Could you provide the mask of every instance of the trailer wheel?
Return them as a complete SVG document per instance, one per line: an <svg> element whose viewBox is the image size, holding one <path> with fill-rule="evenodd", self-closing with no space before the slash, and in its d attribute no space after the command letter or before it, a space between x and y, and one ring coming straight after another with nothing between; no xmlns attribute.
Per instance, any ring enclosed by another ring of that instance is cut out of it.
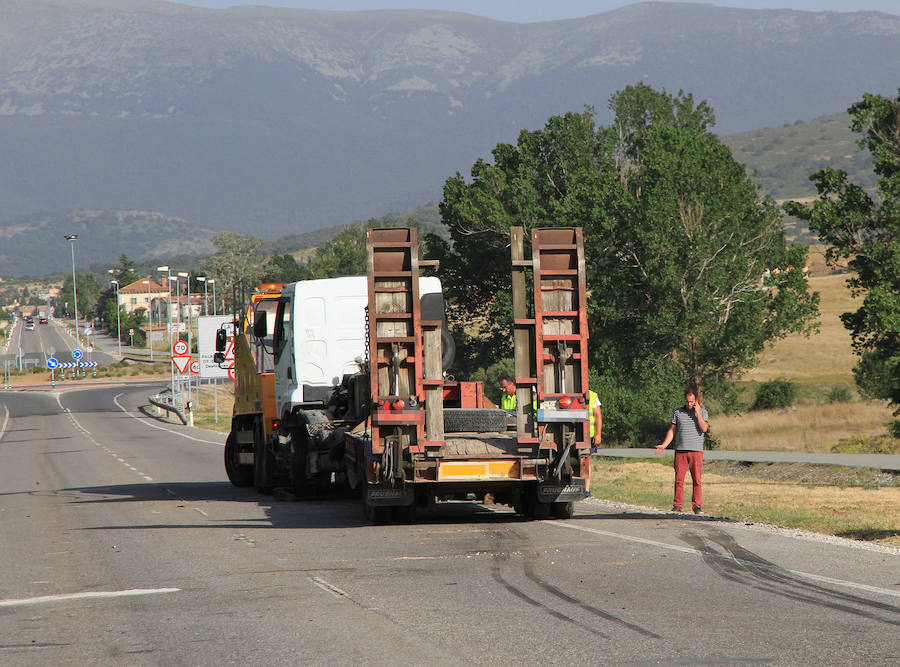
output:
<svg viewBox="0 0 900 667"><path fill-rule="evenodd" d="M253 467L239 464L239 449L237 445L235 436L233 430L227 437L224 450L224 460L227 477L232 484L238 488L250 486L253 482Z"/></svg>
<svg viewBox="0 0 900 667"><path fill-rule="evenodd" d="M504 410L492 408L444 408L444 429L445 433L463 432L490 433L502 432L506 431L507 425L508 413Z"/></svg>
<svg viewBox="0 0 900 667"><path fill-rule="evenodd" d="M552 503L551 508L551 513L555 518L564 519L570 519L574 514L574 504L573 500L568 502L560 502Z"/></svg>

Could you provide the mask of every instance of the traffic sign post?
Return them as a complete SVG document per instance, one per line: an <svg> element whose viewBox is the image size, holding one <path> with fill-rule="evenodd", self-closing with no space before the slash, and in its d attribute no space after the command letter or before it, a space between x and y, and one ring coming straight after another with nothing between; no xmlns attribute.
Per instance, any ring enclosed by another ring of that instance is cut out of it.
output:
<svg viewBox="0 0 900 667"><path fill-rule="evenodd" d="M46 361L47 366L51 371L51 387L55 389L55 370L59 364L58 360L51 356Z"/></svg>

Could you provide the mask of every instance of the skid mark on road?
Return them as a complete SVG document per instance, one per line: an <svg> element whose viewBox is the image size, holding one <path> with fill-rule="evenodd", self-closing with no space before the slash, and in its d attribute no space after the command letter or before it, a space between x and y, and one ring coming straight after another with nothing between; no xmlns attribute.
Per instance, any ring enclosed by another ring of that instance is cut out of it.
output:
<svg viewBox="0 0 900 667"><path fill-rule="evenodd" d="M110 456L115 459L125 468L136 474L146 481L153 481L153 478L138 470L128 463L116 452L94 438L93 434L81 425L68 408L61 403L60 394L56 393L56 400L61 410L67 415L73 426L83 434L97 448L103 450Z"/></svg>
<svg viewBox="0 0 900 667"><path fill-rule="evenodd" d="M572 522L544 521L546 525L573 530L577 530L589 533L647 545L697 556L714 558L727 559L743 565L770 569L811 580L838 586L856 589L888 596L900 597L900 591L896 591L879 587L793 570L784 569L774 565L764 565L758 562L745 561L730 554L726 555L718 553L714 554L706 553L700 549L680 546L657 541L593 528Z"/></svg>
<svg viewBox="0 0 900 667"><path fill-rule="evenodd" d="M797 576L743 547L730 535L723 531L710 531L706 533L685 533L680 537L699 551L710 568L724 579L796 601L839 611L900 627L900 607L868 599L849 593L832 590ZM724 548L724 553L717 550L714 545Z"/></svg>
<svg viewBox="0 0 900 667"><path fill-rule="evenodd" d="M616 623L645 636L656 639L662 639L662 636L604 611L566 593L554 585L547 582L536 572L534 567L535 553L530 549L525 551L525 557L524 570L527 577L549 593L594 615L611 622Z"/></svg>

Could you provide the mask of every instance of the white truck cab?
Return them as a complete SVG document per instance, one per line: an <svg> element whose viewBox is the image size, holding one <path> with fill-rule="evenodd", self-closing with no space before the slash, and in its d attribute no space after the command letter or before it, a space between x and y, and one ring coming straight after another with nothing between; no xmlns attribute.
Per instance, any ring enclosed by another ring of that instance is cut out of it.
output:
<svg viewBox="0 0 900 667"><path fill-rule="evenodd" d="M368 302L367 278L362 276L296 282L285 286L279 299L274 331L275 387L276 414L283 418L297 407L326 403L345 375L360 371L360 363L366 356L366 309ZM439 278L426 277L419 280L420 298L428 294L442 294Z"/></svg>

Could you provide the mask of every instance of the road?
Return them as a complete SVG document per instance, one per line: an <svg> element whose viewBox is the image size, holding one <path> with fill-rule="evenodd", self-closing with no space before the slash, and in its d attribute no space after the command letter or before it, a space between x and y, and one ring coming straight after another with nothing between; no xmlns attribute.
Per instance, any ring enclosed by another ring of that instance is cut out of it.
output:
<svg viewBox="0 0 900 667"><path fill-rule="evenodd" d="M36 366L45 367L47 358L53 356L63 362L72 362L71 351L76 348L74 339L57 320L52 319L46 324L38 324L36 319L34 329L30 331L26 330L24 320L19 318L11 332L6 349L0 348L0 367L8 363L11 370L18 367L19 348L22 350L22 365L26 368L31 368ZM98 350L88 350L82 341L82 350L84 354L84 361L96 361L103 365L114 363L116 358Z"/></svg>
<svg viewBox="0 0 900 667"><path fill-rule="evenodd" d="M170 665L273 664L713 664L897 664L900 659L900 556L897 551L812 540L708 517L618 511L602 501L584 500L571 521L527 521L502 510L476 504L450 504L429 510L413 525L373 526L364 522L359 503L351 498L304 502L280 501L229 485L222 467L222 436L156 421L139 410L157 386L132 384L51 392L0 392L0 562L0 663L11 665L165 664Z"/></svg>

